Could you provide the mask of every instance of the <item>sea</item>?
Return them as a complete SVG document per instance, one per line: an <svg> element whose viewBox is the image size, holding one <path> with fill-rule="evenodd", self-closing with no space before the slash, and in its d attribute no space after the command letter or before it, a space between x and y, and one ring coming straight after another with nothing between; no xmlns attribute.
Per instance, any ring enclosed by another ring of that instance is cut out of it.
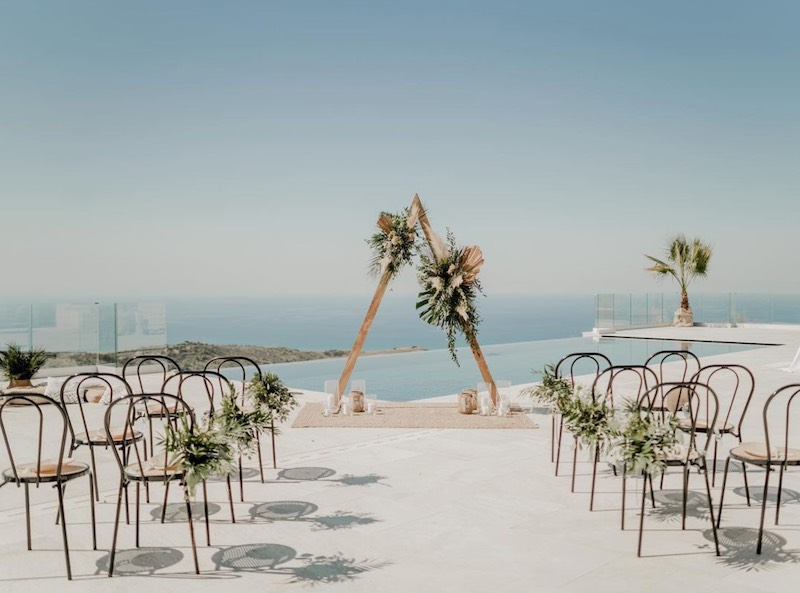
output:
<svg viewBox="0 0 800 593"><path fill-rule="evenodd" d="M480 323L478 338L495 381L507 381L514 385L538 381L543 367L572 352L595 351L608 355L615 364L642 363L651 354L664 349L682 348L691 350L700 356L738 351L754 347L749 345L676 342L582 337L582 333L591 330L594 322L594 295L493 295L479 300ZM191 299L167 301L167 339L170 344L191 341L221 344L241 344L265 346L282 346L304 350L350 350L371 300L371 295L298 295L263 298ZM387 353L360 356L351 379L365 381L367 398L389 401L406 401L453 394L467 387L476 387L482 380L470 351L462 341L457 351L458 365L451 358L443 330L420 321L416 309L416 295L389 291L384 298L372 325L364 348L366 352L382 351ZM325 382L339 378L344 365L344 357L302 362L263 365L261 370L275 372L290 388L323 391ZM417 352L391 352L410 347L425 349Z"/></svg>

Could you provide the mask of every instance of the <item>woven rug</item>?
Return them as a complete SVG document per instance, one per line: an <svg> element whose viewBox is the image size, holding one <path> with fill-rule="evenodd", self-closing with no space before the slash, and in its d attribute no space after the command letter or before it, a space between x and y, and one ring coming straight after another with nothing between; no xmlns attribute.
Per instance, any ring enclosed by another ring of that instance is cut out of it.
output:
<svg viewBox="0 0 800 593"><path fill-rule="evenodd" d="M524 412L513 411L508 415L500 417L496 416L482 416L476 413L469 415L458 413L457 404L388 403L380 402L375 414L358 413L346 416L339 414L327 417L323 415L324 404L320 403L306 403L292 424L293 428L440 428L466 429L530 429L538 427Z"/></svg>

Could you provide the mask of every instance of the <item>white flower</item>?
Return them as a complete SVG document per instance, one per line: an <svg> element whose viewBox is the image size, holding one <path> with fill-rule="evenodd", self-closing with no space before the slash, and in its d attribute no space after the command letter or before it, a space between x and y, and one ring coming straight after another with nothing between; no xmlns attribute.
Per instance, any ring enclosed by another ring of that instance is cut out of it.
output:
<svg viewBox="0 0 800 593"><path fill-rule="evenodd" d="M453 289L457 288L462 284L464 279L462 274L458 274L453 277L452 277L450 281L450 285L451 289Z"/></svg>
<svg viewBox="0 0 800 593"><path fill-rule="evenodd" d="M392 231L390 235L392 245L398 245L401 243L401 239L399 235L396 232Z"/></svg>
<svg viewBox="0 0 800 593"><path fill-rule="evenodd" d="M465 321L469 321L467 312L466 305L462 303L456 307L456 311L461 318Z"/></svg>
<svg viewBox="0 0 800 593"><path fill-rule="evenodd" d="M438 292L442 290L443 286L443 281L440 277L436 276L434 276L429 278L429 282L432 287Z"/></svg>
<svg viewBox="0 0 800 593"><path fill-rule="evenodd" d="M448 271L447 270L448 275L453 275L457 269L455 263L454 263L449 266Z"/></svg>

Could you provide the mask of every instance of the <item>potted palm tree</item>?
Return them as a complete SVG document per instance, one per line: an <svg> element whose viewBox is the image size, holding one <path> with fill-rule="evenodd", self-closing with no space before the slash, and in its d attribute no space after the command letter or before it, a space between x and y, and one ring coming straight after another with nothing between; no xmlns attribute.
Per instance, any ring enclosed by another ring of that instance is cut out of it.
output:
<svg viewBox="0 0 800 593"><path fill-rule="evenodd" d="M33 348L28 351L23 350L19 345L10 342L4 350L0 350L0 367L3 371L5 378L9 381L8 388L32 387L31 379L44 365L51 356L44 348Z"/></svg>
<svg viewBox="0 0 800 593"><path fill-rule="evenodd" d="M667 259L663 260L649 255L644 255L654 264L646 269L660 278L671 276L679 283L681 294L681 301L679 309L675 313L673 325L680 327L689 327L693 325L693 313L689 303L687 288L694 278L706 276L712 252L711 246L703 243L697 237L690 241L682 234L672 239L667 248Z"/></svg>

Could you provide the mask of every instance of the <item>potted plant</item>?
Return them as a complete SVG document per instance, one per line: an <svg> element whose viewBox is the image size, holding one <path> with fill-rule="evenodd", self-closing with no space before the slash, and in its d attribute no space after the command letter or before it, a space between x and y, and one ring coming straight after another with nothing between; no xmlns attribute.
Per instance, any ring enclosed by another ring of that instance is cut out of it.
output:
<svg viewBox="0 0 800 593"><path fill-rule="evenodd" d="M666 261L657 258L649 255L644 255L654 264L646 269L660 278L671 276L679 283L681 294L681 301L679 309L675 313L673 325L680 327L691 327L693 323L693 312L690 306L687 291L689 285L694 278L706 276L712 252L711 246L704 244L697 238L690 241L683 235L678 235L668 244Z"/></svg>
<svg viewBox="0 0 800 593"><path fill-rule="evenodd" d="M0 350L0 366L9 382L8 388L31 387L31 379L44 365L51 356L44 348L33 348L28 351L23 350L18 344L9 343L5 350Z"/></svg>
<svg viewBox="0 0 800 593"><path fill-rule="evenodd" d="M276 434L275 421L283 422L287 419L292 409L296 407L297 403L289 390L275 373L262 373L253 377L248 386L248 392L254 403L254 407L262 409L269 420L271 436L273 460L273 467L277 468L275 438Z"/></svg>

